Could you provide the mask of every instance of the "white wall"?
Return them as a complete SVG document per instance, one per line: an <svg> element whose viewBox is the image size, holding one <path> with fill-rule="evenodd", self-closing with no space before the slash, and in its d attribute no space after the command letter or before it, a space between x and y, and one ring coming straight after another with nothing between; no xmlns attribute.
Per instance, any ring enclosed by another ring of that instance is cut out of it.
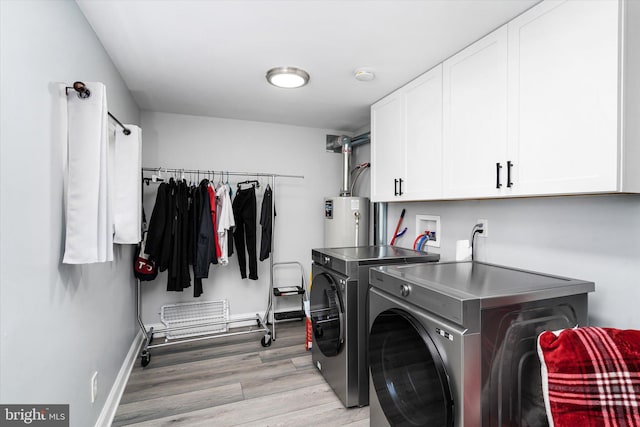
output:
<svg viewBox="0 0 640 427"><path fill-rule="evenodd" d="M339 154L325 152L325 134L342 133L335 130L316 129L265 123L142 111L142 124L145 136L144 141L143 167L154 167L257 172L298 175L304 175L304 180L279 178L274 193L276 206L275 261L297 261L303 264L307 281L311 262L311 248L323 246L323 197L338 195L340 187L341 167ZM193 298L192 287L182 293L166 292L166 273L161 273L155 281L145 283L143 291L143 320L149 324L158 324L160 307L164 304L225 299L229 300L231 317L264 312L268 295L269 273L269 261L258 262L259 281L241 280L237 258L234 254L227 267L212 265L209 278L203 283L204 293L199 299ZM144 189L146 213L150 217L157 187L152 185ZM268 180L263 178L257 199L258 221L263 190ZM292 271L282 270L280 276L289 281ZM248 178L229 177L235 192L235 182Z"/></svg>
<svg viewBox="0 0 640 427"><path fill-rule="evenodd" d="M441 248L429 248L433 252L440 253L442 260L455 260L455 240L469 239L472 227L480 218L489 220L489 234L487 238L476 237L476 259L488 262L593 281L597 290L589 296L590 323L598 326L640 329L640 312L636 309L640 296L640 195L607 195L600 196L561 197L437 202L388 203L387 232L388 242L404 207L406 212L402 226L408 228L407 234L397 240L396 245L409 248L419 233L416 229L415 216L419 214L441 215ZM360 163L370 158L369 145L358 148L356 157ZM370 188L361 188L360 195L369 196Z"/></svg>
<svg viewBox="0 0 640 427"><path fill-rule="evenodd" d="M126 87L74 1L53 0L31 1L4 1L0 2L0 62L1 88L0 163L1 167L0 220L0 402L30 404L70 404L71 426L86 427L95 423L136 334L134 289L131 270L132 247L120 247L115 251L116 262L87 266L61 265L63 242L63 148L65 141L59 119L62 108L66 108L66 100L58 88L58 82L101 81L106 84L110 111L126 123L138 123L139 111ZM93 405L90 401L90 376L98 370L98 399Z"/></svg>

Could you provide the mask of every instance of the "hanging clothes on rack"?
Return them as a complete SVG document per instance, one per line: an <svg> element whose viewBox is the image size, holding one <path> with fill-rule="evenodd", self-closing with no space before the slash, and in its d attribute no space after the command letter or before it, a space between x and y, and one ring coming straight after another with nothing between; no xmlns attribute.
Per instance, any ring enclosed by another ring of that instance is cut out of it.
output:
<svg viewBox="0 0 640 427"><path fill-rule="evenodd" d="M237 249L237 256L242 279L247 278L246 267L247 269L247 255L248 253L249 275L249 279L258 281L257 266L256 239L256 203L255 186L246 189L242 189L239 183L232 205L236 227L233 234L235 245Z"/></svg>
<svg viewBox="0 0 640 427"><path fill-rule="evenodd" d="M141 281L137 280L137 321L145 337L140 355L142 367L149 365L151 356L149 350L154 348L222 337L256 333L264 334L261 340L262 346L268 347L275 338L275 323L272 331L267 321L273 317L273 297L274 293L273 274L269 278L269 290L266 294L267 298L267 305L264 313L249 317L242 317L226 321L225 326L234 323L257 322L258 326L241 332L221 333L204 331L197 334L201 336L153 344L154 327L147 328L142 320ZM210 202L207 179L205 184L195 185L182 192L187 194L187 234L186 257L189 263L203 270L208 275L209 265L213 260L205 265L196 265L201 255L198 250L202 243L206 243L204 247L210 255L215 253L215 245L208 244L205 232L208 226L206 219L212 224ZM249 278L257 277L256 236L256 209L255 186L238 192L240 197L231 202L223 191L215 190L224 207L226 199L230 210L229 223L237 222L238 218L242 219L243 231L236 237L242 237L242 257L241 272L246 270L246 255L249 254ZM159 186L152 221L157 231L152 238L152 251L156 257L164 258L163 244L165 237L166 222L172 222L171 213L166 206L175 206L175 201L171 202L170 184L163 182ZM305 178L302 176L259 173L235 172L226 172L227 175L271 178L271 191L275 190L276 178ZM175 169L164 169L165 173L197 174L199 180L200 174L207 174L211 171ZM143 172L159 172L151 178L142 177L145 183L156 182L161 178L158 168L143 168ZM216 232L224 223L225 208L217 208ZM202 294L202 277L194 279L194 296ZM160 331L165 333L185 329L182 327L174 327L168 326ZM269 254L269 262L272 273L274 265L274 254ZM230 233L231 225L227 229L227 237L235 239L236 233ZM230 190L228 180L224 185ZM205 321L202 326L212 326ZM272 216L271 221L272 228L274 221ZM258 186L258 181L252 181ZM273 192L270 198L273 202ZM253 230L253 239L250 235ZM205 226L203 231L201 224Z"/></svg>
<svg viewBox="0 0 640 427"><path fill-rule="evenodd" d="M171 262L168 273L167 291L180 291L191 286L191 279L189 270L188 255L188 239L189 235L188 224L188 217L189 193L186 181L182 180L174 184L174 193L175 201L174 214L172 224L172 249Z"/></svg>
<svg viewBox="0 0 640 427"><path fill-rule="evenodd" d="M161 183L158 189L155 204L150 221L145 251L158 266L159 271L168 270L167 279L167 291L180 291L191 286L188 266L189 260L189 213L189 192L185 181L176 182L172 177L168 183Z"/></svg>
<svg viewBox="0 0 640 427"><path fill-rule="evenodd" d="M160 271L165 271L168 264L168 244L165 246L165 231L168 225L171 213L170 206L171 204L169 199L170 195L168 183L162 182L159 186L157 190L155 203L149 223L145 252L149 255L150 259L154 261ZM166 251L167 255L163 256Z"/></svg>
<svg viewBox="0 0 640 427"><path fill-rule="evenodd" d="M189 262L193 267L194 275L194 297L198 297L203 293L202 282L202 277L199 277L196 267L197 263L198 243L202 211L203 195L202 186L193 185L190 187L191 201L189 211L189 244L188 242L189 252L188 254Z"/></svg>
<svg viewBox="0 0 640 427"><path fill-rule="evenodd" d="M215 189L213 183L209 181L207 189L209 194L212 223L214 230L214 240L215 252L216 264L218 259L221 255L221 251L218 238L217 231L217 202L216 198Z"/></svg>
<svg viewBox="0 0 640 427"><path fill-rule="evenodd" d="M272 213L275 215L275 210L273 209L272 190L269 184L267 185L263 197L261 208L261 215L260 219L261 229L261 240L259 261L263 261L268 258L271 251L272 243L273 220Z"/></svg>
<svg viewBox="0 0 640 427"><path fill-rule="evenodd" d="M217 264L217 259L215 243L216 238L213 225L212 219L211 200L209 192L209 180L202 180L197 190L198 194L200 207L199 220L197 223L197 238L195 241L195 252L193 268L194 270L194 276L198 279L208 278L210 264ZM203 293L201 279L198 284L199 289L194 289L194 298L199 296Z"/></svg>
<svg viewBox="0 0 640 427"><path fill-rule="evenodd" d="M220 247L220 253L218 260L221 265L228 265L228 258L230 255L229 250L233 251L232 244L230 248L229 242L232 238L232 230L235 226L235 223L229 191L229 186L223 182L222 184L218 186L216 191L217 199L217 216L218 222L217 227L218 239Z"/></svg>

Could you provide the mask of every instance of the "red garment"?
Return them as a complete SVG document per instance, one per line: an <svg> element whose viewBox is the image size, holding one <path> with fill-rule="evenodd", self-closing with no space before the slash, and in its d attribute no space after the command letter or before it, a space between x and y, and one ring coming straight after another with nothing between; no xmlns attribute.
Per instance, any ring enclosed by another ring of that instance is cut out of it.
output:
<svg viewBox="0 0 640 427"><path fill-rule="evenodd" d="M216 205L217 207L215 192L213 187L210 183L208 186L208 192L210 200L211 211L211 215L213 224L214 234L214 238L216 254L216 258L219 258L221 255L221 251L218 238L217 231L217 220Z"/></svg>
<svg viewBox="0 0 640 427"><path fill-rule="evenodd" d="M541 361L543 390L548 416L554 421L549 424L555 427L640 427L640 331L590 327L563 330L559 333L543 332L538 339L538 350Z"/></svg>

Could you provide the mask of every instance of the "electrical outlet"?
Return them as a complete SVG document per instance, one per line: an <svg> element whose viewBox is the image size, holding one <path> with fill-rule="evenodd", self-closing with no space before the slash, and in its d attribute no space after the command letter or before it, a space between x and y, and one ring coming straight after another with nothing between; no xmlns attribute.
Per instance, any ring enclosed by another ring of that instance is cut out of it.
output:
<svg viewBox="0 0 640 427"><path fill-rule="evenodd" d="M91 379L91 403L94 403L97 397L98 389L98 373L99 372L95 371L92 376Z"/></svg>
<svg viewBox="0 0 640 427"><path fill-rule="evenodd" d="M488 237L488 219L478 219L476 223L478 224L482 224L482 228L483 232L478 234L480 237L484 237L484 238Z"/></svg>

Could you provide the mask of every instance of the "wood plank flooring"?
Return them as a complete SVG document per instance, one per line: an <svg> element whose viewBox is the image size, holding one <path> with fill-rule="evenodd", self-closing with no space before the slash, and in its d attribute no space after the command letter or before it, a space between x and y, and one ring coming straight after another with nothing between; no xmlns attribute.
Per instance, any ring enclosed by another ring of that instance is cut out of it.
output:
<svg viewBox="0 0 640 427"><path fill-rule="evenodd" d="M261 334L242 335L152 349L150 363L145 369L137 362L131 374L112 426L254 426L258 427L291 426L339 426L362 427L369 425L369 407L346 409L311 362L311 353L304 349L305 332L302 320L277 324L277 339L266 349L260 345Z"/></svg>

